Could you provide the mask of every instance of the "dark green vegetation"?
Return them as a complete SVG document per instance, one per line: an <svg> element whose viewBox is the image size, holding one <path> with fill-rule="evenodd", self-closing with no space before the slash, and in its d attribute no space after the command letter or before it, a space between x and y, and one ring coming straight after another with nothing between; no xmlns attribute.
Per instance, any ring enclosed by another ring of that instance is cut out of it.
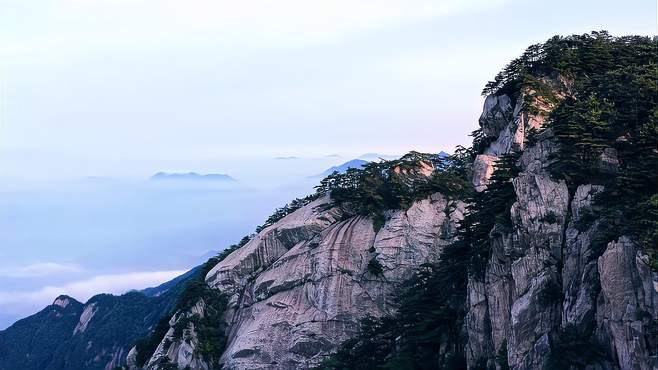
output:
<svg viewBox="0 0 658 370"><path fill-rule="evenodd" d="M375 230L379 230L385 222L384 211L398 209L408 209L416 200L425 198L434 192L440 192L450 198L456 198L470 189L470 185L465 176L464 165L467 159L463 156L446 157L441 155L426 154L415 152L411 152L397 160L377 162L371 162L361 169L349 169L343 174L336 172L322 180L318 187L316 196L326 194L330 194L333 203L343 206L357 214L368 216L373 218ZM421 175L421 171L432 171L430 177Z"/></svg>
<svg viewBox="0 0 658 370"><path fill-rule="evenodd" d="M180 287L176 286L156 297L148 297L140 292L133 292L118 296L103 294L92 297L84 306L95 312L84 330L79 330L73 334L83 309L83 305L69 297L70 304L65 307L51 305L34 315L19 321L4 331L0 332L0 369L7 370L23 369L28 370L102 369L112 360L113 352L123 348L127 352L131 343L149 332L149 328L155 325L163 315L172 308Z"/></svg>
<svg viewBox="0 0 658 370"><path fill-rule="evenodd" d="M517 93L523 89L535 91L530 96L557 105L550 114L547 128L551 128L561 147L549 169L555 177L565 179L572 193L579 185L589 183L604 185L605 189L596 202L596 214L592 220L602 217L610 232L597 242L604 244L623 235L629 235L643 246L651 257L652 267L658 270L658 112L656 108L658 97L658 40L640 36L613 37L605 32L594 32L588 35L565 37L553 37L545 43L531 46L523 55L512 62L484 88L484 93ZM571 92L564 98L558 97L552 89L536 76L560 76L569 83ZM601 154L617 156L618 168L601 160Z"/></svg>
<svg viewBox="0 0 658 370"><path fill-rule="evenodd" d="M372 258L369 262L367 266L368 271L372 274L376 276L384 275L383 274L383 267L381 263L375 258Z"/></svg>
<svg viewBox="0 0 658 370"><path fill-rule="evenodd" d="M655 108L658 95L656 87L658 49L656 41L645 37L612 37L603 31L579 36L555 37L545 43L532 46L519 58L510 63L484 90L484 94L507 94L515 98L524 93L531 113L548 115L546 129L551 129L560 147L549 168L553 176L566 181L572 195L579 184L604 184L605 190L595 201L594 214L581 221L583 229L599 218L607 225L596 243L604 244L622 235L630 235L641 244L652 258L653 269L657 268L658 198L658 113ZM421 267L412 279L405 284L397 298L399 310L393 317L369 318L363 321L360 335L344 343L337 352L318 368L325 369L461 369L466 367L461 330L464 318L468 276L481 274L490 255L490 241L497 233L511 231L510 208L516 198L511 181L518 173L516 166L518 154L513 153L500 158L487 191L477 194L468 191L457 195L468 202L468 212L458 227L458 240L446 248L438 263ZM336 200L357 198L362 206L361 213L375 215L383 209L408 204L409 194L397 195L398 188L392 187L390 196L387 187L370 186L371 191L362 190L373 182L363 179L364 175L347 177L353 182L341 183L331 194ZM564 332L555 347L559 354L548 359L548 367L559 368L597 363L604 355L586 335ZM479 130L473 133L473 147L457 151L463 158L473 159L493 141ZM619 166L610 166L601 160L601 154L611 149L617 151ZM547 81L557 79L567 81L568 91L561 95ZM500 349L495 360L502 369L508 368L506 350ZM454 173L469 173L468 161L455 161ZM561 299L562 291L558 288L546 292L544 300ZM530 132L526 145L534 145L538 133ZM547 215L545 221L551 223L563 222L555 215ZM379 169L372 169L371 178L379 179Z"/></svg>
<svg viewBox="0 0 658 370"><path fill-rule="evenodd" d="M136 362L139 366L144 366L147 362L169 329L169 322L170 316L166 315L160 319L155 327L147 337L140 339L135 343L137 351Z"/></svg>
<svg viewBox="0 0 658 370"><path fill-rule="evenodd" d="M396 299L399 309L395 316L378 319L368 318L363 322L360 335L344 343L336 354L322 364L319 369L465 369L466 365L462 347L461 329L464 319L468 271L481 271L489 254L489 233L495 226L510 227L509 208L515 199L511 178L518 172L514 163L519 155L512 154L502 158L498 163L490 185L485 192L464 191L469 200L468 212L458 228L458 241L446 247L438 263L422 265L412 278L405 283ZM470 171L466 162L455 161L452 168L453 173L466 174ZM462 151L469 155L471 151Z"/></svg>
<svg viewBox="0 0 658 370"><path fill-rule="evenodd" d="M560 342L556 344L556 349L549 357L546 366L546 370L560 370L573 366L579 369L585 368L589 365L596 365L600 366L604 365L607 358L604 348L596 341L591 332L583 333L571 326L567 326L567 328L559 333L560 338Z"/></svg>
<svg viewBox="0 0 658 370"><path fill-rule="evenodd" d="M574 80L576 93L566 98L550 116L550 124L561 146L551 170L555 177L564 178L571 190L581 184L590 183L604 185L606 190L595 199L595 217L602 218L608 234L597 242L604 245L622 235L628 235L641 244L650 255L653 269L658 269L658 113L656 107L658 99L658 42L647 38L633 37L614 38L604 33L598 33L591 36L570 40L581 52L563 56L564 72ZM616 154L619 168L611 167L601 155L610 157L609 153ZM579 69L572 67L577 56L585 61Z"/></svg>
<svg viewBox="0 0 658 370"><path fill-rule="evenodd" d="M65 307L51 305L34 315L19 321L0 333L0 370L37 370L102 369L111 361L115 352L122 351L123 357L134 344L145 350L139 352L139 361L146 362L149 351L153 352L169 328L168 322L172 313L181 308L184 302L196 302L195 296L203 296L212 305L207 319L199 320L198 335L203 355L213 360L223 348L218 348L224 335L223 321L219 319L222 297L207 293L210 289L204 284L200 285L209 268L247 242L250 238L244 238L239 244L230 247L207 263L179 277L157 287L138 292L132 292L119 296L104 294L94 296L84 305L67 296L70 303ZM94 313L85 330L74 331L84 308L93 305Z"/></svg>
<svg viewBox="0 0 658 370"><path fill-rule="evenodd" d="M164 315L152 331L146 336L136 341L137 357L137 366L145 366L170 328L169 322L174 315L187 313L196 303L203 302L205 306L203 318L195 314L178 318L174 327L174 340L183 339L186 330L193 328L199 342L198 346L200 353L205 361L210 364L216 364L225 347L227 338L225 332L226 326L222 317L226 309L227 299L222 293L209 287L205 282L206 275L215 265L225 259L229 255L249 242L250 238L246 236L238 243L230 246L216 256L208 260L191 279L185 282L181 292L178 296L175 304L168 314ZM160 368L166 368L167 363L159 363Z"/></svg>

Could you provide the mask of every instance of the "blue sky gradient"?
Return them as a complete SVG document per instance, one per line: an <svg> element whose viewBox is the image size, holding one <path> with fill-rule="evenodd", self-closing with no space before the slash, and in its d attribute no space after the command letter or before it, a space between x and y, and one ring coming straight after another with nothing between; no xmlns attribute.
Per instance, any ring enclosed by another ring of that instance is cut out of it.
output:
<svg viewBox="0 0 658 370"><path fill-rule="evenodd" d="M0 0L0 175L24 178L28 176L73 176L146 175L163 168L184 169L206 162L200 170L216 168L216 161L283 156L316 157L336 153L351 157L366 152L402 153L412 149L424 151L451 150L456 144L469 144L466 135L476 127L482 100L479 91L510 59L519 55L528 45L546 40L549 36L606 29L615 34L656 34L656 3L652 1L557 1L533 3L511 0L374 1L370 0L310 2L296 0L235 2L202 0Z"/></svg>

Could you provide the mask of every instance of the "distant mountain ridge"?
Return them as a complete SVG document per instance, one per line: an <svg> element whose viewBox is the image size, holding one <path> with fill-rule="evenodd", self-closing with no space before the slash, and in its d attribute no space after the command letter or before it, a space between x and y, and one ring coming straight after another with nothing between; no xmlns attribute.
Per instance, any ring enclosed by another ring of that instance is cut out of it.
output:
<svg viewBox="0 0 658 370"><path fill-rule="evenodd" d="M161 295L175 287L179 284L184 282L192 278L195 274L199 272L202 267L202 265L193 268L187 272L166 282L154 287L150 287L139 291L148 297L156 297Z"/></svg>
<svg viewBox="0 0 658 370"><path fill-rule="evenodd" d="M113 369L122 365L128 352L137 340L147 335L156 325L162 317L170 313L188 281L200 273L200 268L196 267L184 274L158 286L140 291L132 291L122 295L99 294L91 298L84 304L67 295L58 296L52 304L35 314L18 321L8 328L0 332L0 370L28 370Z"/></svg>
<svg viewBox="0 0 658 370"><path fill-rule="evenodd" d="M149 179L154 181L169 180L194 181L206 181L229 182L236 182L236 180L230 176L226 174L200 174L195 172L181 173L176 173L158 172Z"/></svg>
<svg viewBox="0 0 658 370"><path fill-rule="evenodd" d="M389 160L397 159L401 156L399 155L381 154L377 153L374 153L370 152L372 153L365 153L358 157L360 159L372 161L373 160L382 160L380 159Z"/></svg>
<svg viewBox="0 0 658 370"><path fill-rule="evenodd" d="M339 165L331 167L326 170L320 174L315 175L311 177L325 177L335 172L341 173L345 173L348 169L352 168L356 169L360 169L367 165L370 162L362 159L354 159Z"/></svg>
<svg viewBox="0 0 658 370"><path fill-rule="evenodd" d="M360 169L364 167L372 161L366 160L361 158L370 158L374 160L378 160L390 158L396 159L400 156L386 155L382 155L375 153L366 153L360 157L341 164L336 166L331 167L326 170L320 174L312 176L310 177L325 177L335 172L341 173L345 173L348 169L352 168L356 169ZM438 152L438 157L445 158L450 156L450 154L443 151Z"/></svg>

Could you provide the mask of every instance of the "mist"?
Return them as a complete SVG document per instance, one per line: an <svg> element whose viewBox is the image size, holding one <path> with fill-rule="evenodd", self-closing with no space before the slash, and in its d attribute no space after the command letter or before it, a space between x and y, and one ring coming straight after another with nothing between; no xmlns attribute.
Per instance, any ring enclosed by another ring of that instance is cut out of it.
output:
<svg viewBox="0 0 658 370"><path fill-rule="evenodd" d="M59 294L67 294L83 301L100 292L119 294L131 289L141 289L161 283L204 262L210 257L249 234L277 208L295 198L310 194L320 178L313 177L329 167L347 161L338 155L317 158L301 158L289 157L239 161L209 173L225 173L234 178L232 182L180 180L154 181L149 176L79 177L61 178L57 180L40 180L4 181L0 187L0 244L3 250L0 271L0 328L5 328L19 318L36 312L53 301ZM157 170L206 173L195 167L183 170L180 165Z"/></svg>

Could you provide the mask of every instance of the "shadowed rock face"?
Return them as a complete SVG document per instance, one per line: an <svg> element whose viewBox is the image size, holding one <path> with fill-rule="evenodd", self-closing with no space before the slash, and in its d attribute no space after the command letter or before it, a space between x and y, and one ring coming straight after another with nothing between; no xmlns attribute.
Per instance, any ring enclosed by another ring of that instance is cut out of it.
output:
<svg viewBox="0 0 658 370"><path fill-rule="evenodd" d="M543 118L526 112L523 92L513 105L506 95L487 97L480 121L483 131L491 140L490 146L475 160L473 184L479 192L485 189L497 158L509 151L523 149L518 164L522 172L513 181L517 200L510 210L514 231L491 230L492 254L483 277L470 276L468 288L468 310L465 326L467 337L466 351L468 364L471 368L484 364L496 369L496 358L505 345L510 369L543 369L553 356L561 356L569 335L573 335L597 347L599 356L587 369L656 369L657 340L650 324L658 318L657 274L650 271L647 256L629 238L624 237L602 246L595 242L601 226L598 220L586 230L579 229L578 223L591 209L592 197L604 188L588 184L579 186L572 195L564 182L553 180L546 170L551 154L559 150L550 130L545 130L531 147L526 147L525 136L530 128L542 128ZM601 160L601 167L613 173L618 163L615 152L605 152ZM550 84L560 91L568 91L567 84L558 79ZM548 111L552 108L539 102L542 109Z"/></svg>
<svg viewBox="0 0 658 370"><path fill-rule="evenodd" d="M375 233L371 219L361 216L350 216L343 210L330 206L328 198L320 199L294 212L262 232L248 243L221 262L208 273L206 280L209 286L230 294L229 308L226 319L229 324L229 342L221 361L228 369L288 369L307 368L319 363L328 353L357 332L359 321L367 315L378 316L391 313L394 308L391 296L400 283L408 278L420 264L437 260L443 246L453 241L457 223L462 217L464 206L461 202L452 202L437 193L412 205L407 211L389 211L384 227ZM155 353L152 364L164 355L179 365L187 365L171 348L178 348L183 344L174 342L169 348L169 353ZM376 259L384 269L382 275L375 275L367 269L371 259Z"/></svg>

